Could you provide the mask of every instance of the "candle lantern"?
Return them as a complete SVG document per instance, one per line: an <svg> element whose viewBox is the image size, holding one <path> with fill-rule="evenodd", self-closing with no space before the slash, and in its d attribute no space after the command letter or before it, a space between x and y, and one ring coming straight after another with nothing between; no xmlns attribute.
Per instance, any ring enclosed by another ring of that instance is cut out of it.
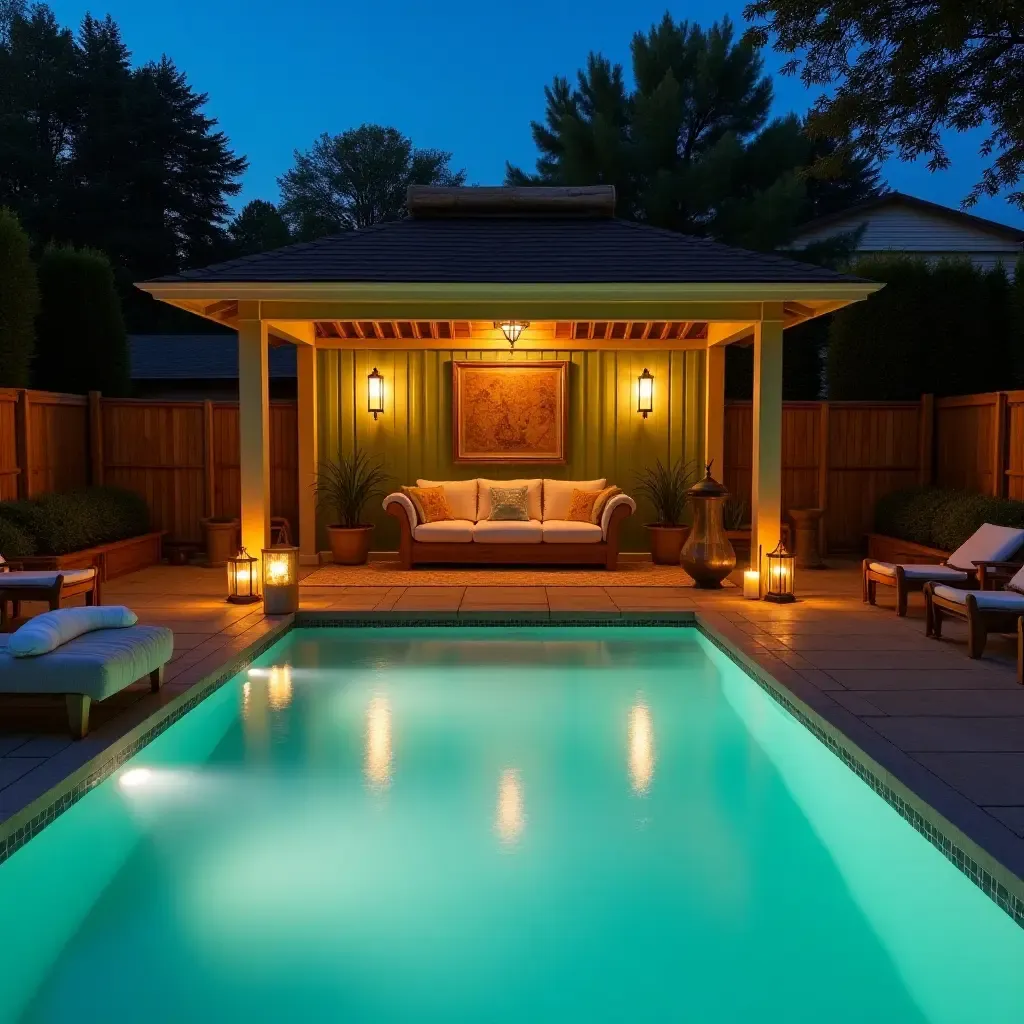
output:
<svg viewBox="0 0 1024 1024"><path fill-rule="evenodd" d="M795 557L786 550L784 543L780 540L778 546L766 556L767 562L767 576L765 600L777 603L788 603L795 601L794 588L794 577Z"/></svg>
<svg viewBox="0 0 1024 1024"><path fill-rule="evenodd" d="M266 614L290 614L298 609L298 548L294 546L275 546L262 550L262 568L264 609Z"/></svg>
<svg viewBox="0 0 1024 1024"><path fill-rule="evenodd" d="M238 604L244 604L253 603L259 600L257 581L257 566L258 560L248 555L246 550L243 546L234 557L227 560L228 595L227 601Z"/></svg>
<svg viewBox="0 0 1024 1024"><path fill-rule="evenodd" d="M723 512L724 499L728 494L727 489L711 477L711 462L706 467L706 477L690 488L687 493L693 508L693 525L681 552L680 559L682 566L700 588L718 588L736 565L735 552L724 529Z"/></svg>

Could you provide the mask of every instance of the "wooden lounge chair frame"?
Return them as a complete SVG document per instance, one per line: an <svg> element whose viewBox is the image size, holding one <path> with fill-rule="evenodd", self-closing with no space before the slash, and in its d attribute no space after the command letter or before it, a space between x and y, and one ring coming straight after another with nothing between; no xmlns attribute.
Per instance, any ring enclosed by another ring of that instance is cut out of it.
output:
<svg viewBox="0 0 1024 1024"><path fill-rule="evenodd" d="M905 617L907 613L909 593L923 591L930 581L907 578L902 565L895 565L895 576L890 576L870 569L870 563L879 559L865 558L862 563L862 601L873 606L876 602L876 588L878 584L896 589L897 616ZM996 589L1022 567L1020 562L993 561L973 561L975 576L970 576L970 570L957 569L968 573L968 580L947 584L960 589L976 589L985 590ZM946 566L946 561L936 564Z"/></svg>
<svg viewBox="0 0 1024 1024"><path fill-rule="evenodd" d="M50 610L57 610L66 599L84 594L86 605L96 605L100 603L100 572L96 569L92 578L79 582L66 584L64 575L58 572L52 583L35 586L4 587L4 579L7 573L0 573L0 632L7 632L15 620L20 619L22 602L27 601L45 602ZM13 569L11 576L16 573L18 569ZM10 603L12 613L7 612Z"/></svg>
<svg viewBox="0 0 1024 1024"><path fill-rule="evenodd" d="M974 660L983 656L989 632L1012 633L1016 631L1018 635L1018 681L1024 682L1024 650L1022 636L1022 618L1019 610L990 609L980 608L974 593L968 593L963 604L934 593L934 582L927 582L923 589L926 602L926 635L941 640L943 620L948 616L965 621L968 627L968 656Z"/></svg>

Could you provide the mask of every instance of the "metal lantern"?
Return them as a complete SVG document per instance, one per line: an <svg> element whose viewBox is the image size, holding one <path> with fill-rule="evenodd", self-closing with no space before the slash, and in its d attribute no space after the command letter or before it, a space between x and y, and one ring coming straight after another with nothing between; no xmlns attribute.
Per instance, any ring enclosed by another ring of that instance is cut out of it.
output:
<svg viewBox="0 0 1024 1024"><path fill-rule="evenodd" d="M243 546L235 557L227 559L227 567L228 589L227 601L232 603L243 604L253 603L259 601L257 582L257 568L258 560L248 555L246 550Z"/></svg>
<svg viewBox="0 0 1024 1024"><path fill-rule="evenodd" d="M767 574L765 600L777 603L786 603L795 601L794 588L795 557L787 551L784 543L780 540L778 546L766 556L767 560Z"/></svg>
<svg viewBox="0 0 1024 1024"><path fill-rule="evenodd" d="M298 548L294 546L275 546L262 550L262 570L264 609L266 614L290 614L298 609Z"/></svg>
<svg viewBox="0 0 1024 1024"><path fill-rule="evenodd" d="M653 409L653 388L654 378L646 367L638 378L638 405L637 410L645 420Z"/></svg>
<svg viewBox="0 0 1024 1024"><path fill-rule="evenodd" d="M693 524L680 555L680 563L699 588L718 588L722 586L722 580L734 569L736 562L735 552L724 529L723 514L724 499L728 494L727 489L711 477L711 463L706 464L706 476L686 492L693 508Z"/></svg>
<svg viewBox="0 0 1024 1024"><path fill-rule="evenodd" d="M368 412L372 413L375 420L384 410L384 379L375 366L368 376Z"/></svg>
<svg viewBox="0 0 1024 1024"><path fill-rule="evenodd" d="M494 326L500 329L512 349L519 339L524 329L529 326L529 322L513 320L495 322Z"/></svg>

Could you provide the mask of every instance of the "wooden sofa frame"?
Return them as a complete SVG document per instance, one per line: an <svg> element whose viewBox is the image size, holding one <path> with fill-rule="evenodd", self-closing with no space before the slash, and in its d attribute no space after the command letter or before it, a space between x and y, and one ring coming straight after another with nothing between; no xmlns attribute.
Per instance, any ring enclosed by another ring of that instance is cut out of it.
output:
<svg viewBox="0 0 1024 1024"><path fill-rule="evenodd" d="M530 543L424 542L415 540L406 510L398 501L386 505L386 512L397 520L400 533L399 556L402 569L410 569L417 565L432 564L503 565L549 565L602 566L610 571L617 570L622 522L633 512L628 504L620 504L612 509L607 530L607 540L594 543Z"/></svg>
<svg viewBox="0 0 1024 1024"><path fill-rule="evenodd" d="M928 581L924 588L926 604L926 635L941 640L943 621L947 616L965 621L968 628L968 656L975 660L983 656L989 632L1018 633L1018 681L1024 683L1024 621L1018 610L985 609L979 607L974 594L968 593L963 604L934 593L934 583Z"/></svg>
<svg viewBox="0 0 1024 1024"><path fill-rule="evenodd" d="M4 587L4 579L7 573L0 573L0 632L9 632L21 615L21 604L26 601L45 602L51 611L59 609L67 599L84 594L86 605L96 605L100 603L100 574L98 568L91 579L65 585L63 573L58 573L52 583L28 587ZM19 570L12 567L12 575ZM10 603L11 613L7 614Z"/></svg>
<svg viewBox="0 0 1024 1024"><path fill-rule="evenodd" d="M879 559L867 558L862 561L862 601L874 606L876 602L876 587L879 585L896 588L896 612L899 617L906 617L909 593L922 592L930 581L913 579L906 576L902 565L895 565L895 576L886 575L870 569L870 563ZM973 578L968 571L968 578L956 585L957 589L993 589L999 581L1010 578L1021 566L1020 562L982 561L973 563L975 567ZM946 561L936 564L947 565Z"/></svg>

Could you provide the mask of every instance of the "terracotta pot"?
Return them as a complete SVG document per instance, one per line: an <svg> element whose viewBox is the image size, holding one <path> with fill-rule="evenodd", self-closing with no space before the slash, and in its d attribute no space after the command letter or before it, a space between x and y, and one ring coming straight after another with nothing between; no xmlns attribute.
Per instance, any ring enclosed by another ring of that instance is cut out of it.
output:
<svg viewBox="0 0 1024 1024"><path fill-rule="evenodd" d="M361 525L354 527L344 527L332 525L327 528L333 563L348 565L360 565L367 561L373 525Z"/></svg>
<svg viewBox="0 0 1024 1024"><path fill-rule="evenodd" d="M680 553L690 528L684 525L677 525L648 524L647 528L649 532L651 556L654 563L663 565L672 564L679 564Z"/></svg>
<svg viewBox="0 0 1024 1024"><path fill-rule="evenodd" d="M207 558L207 564L212 567L223 567L229 558L234 557L238 551L238 542L237 537L238 519L204 519L203 523L205 530Z"/></svg>

